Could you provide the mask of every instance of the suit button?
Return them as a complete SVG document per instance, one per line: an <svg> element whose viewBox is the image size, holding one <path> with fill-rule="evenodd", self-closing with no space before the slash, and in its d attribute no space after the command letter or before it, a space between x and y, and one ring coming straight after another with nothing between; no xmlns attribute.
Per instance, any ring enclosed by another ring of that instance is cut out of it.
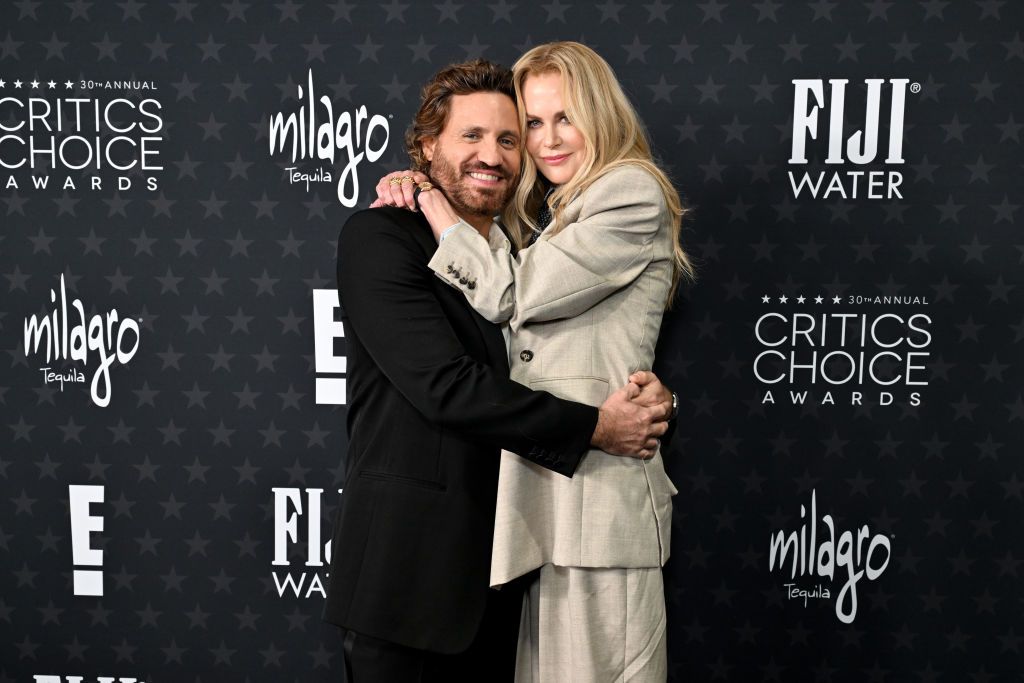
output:
<svg viewBox="0 0 1024 683"><path fill-rule="evenodd" d="M465 285L468 283L468 279L464 277L463 277L459 279L460 284Z"/></svg>
<svg viewBox="0 0 1024 683"><path fill-rule="evenodd" d="M523 350L520 354L520 359L524 362L530 362L534 356L533 352L529 350Z"/></svg>
<svg viewBox="0 0 1024 683"><path fill-rule="evenodd" d="M451 273L453 278L457 279L461 277L461 272L457 269L456 269Z"/></svg>
<svg viewBox="0 0 1024 683"><path fill-rule="evenodd" d="M454 269L453 263L449 263L446 268L446 272L448 273L452 273Z"/></svg>
<svg viewBox="0 0 1024 683"><path fill-rule="evenodd" d="M472 290L475 289L476 281L477 280L472 280L468 282L468 289Z"/></svg>

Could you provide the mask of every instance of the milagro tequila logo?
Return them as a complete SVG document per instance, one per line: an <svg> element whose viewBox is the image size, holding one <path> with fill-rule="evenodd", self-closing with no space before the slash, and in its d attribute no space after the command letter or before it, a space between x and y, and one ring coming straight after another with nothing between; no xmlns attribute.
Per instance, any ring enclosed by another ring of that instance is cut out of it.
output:
<svg viewBox="0 0 1024 683"><path fill-rule="evenodd" d="M879 139L884 79L865 79L866 94L864 131L857 130L844 139L844 119L847 79L830 79L826 165L840 165L848 163L863 167L874 162L879 152ZM902 173L896 170L867 171L862 170L803 172L801 176L789 170L788 175L794 198L798 198L805 193L813 199L844 198L890 199L903 197L899 189L903 181ZM790 165L807 165L807 139L819 140L819 115L826 102L823 79L793 79L794 97L792 143ZM903 78L889 78L888 138L885 165L902 165L906 94L910 80ZM921 86L916 82L909 85L910 93L920 92Z"/></svg>
<svg viewBox="0 0 1024 683"><path fill-rule="evenodd" d="M827 537L819 541L816 502L816 492L812 489L809 518L805 518L806 512L804 505L800 505L800 517L803 522L798 531L777 531L770 536L769 571L784 570L789 557L790 580L799 577L815 577L833 582L838 574L845 580L836 599L835 611L838 619L847 624L854 622L858 608L857 585L862 578L872 581L880 577L888 566L891 556L890 538L882 534L872 535L867 524L853 531L836 531L832 515L822 515L821 520L827 530ZM789 599L803 599L805 607L809 598L831 599L830 588L817 584L810 591L794 582L784 584Z"/></svg>
<svg viewBox="0 0 1024 683"><path fill-rule="evenodd" d="M288 150L293 165L286 168L290 184L304 183L308 192L311 182L333 182L332 168L339 154L343 157L344 165L337 179L337 197L343 205L350 208L356 205L359 195L358 165L364 159L375 163L384 153L390 137L388 120L380 114L369 115L365 105L361 105L353 112L343 111L336 115L331 100L326 96L316 97L312 69L307 73L307 87L297 86L298 98L301 104L299 111L286 114L280 111L271 116L269 124L269 151L271 155ZM296 162L315 159L330 162L330 168L301 169ZM380 145L373 147L378 139Z"/></svg>
<svg viewBox="0 0 1024 683"><path fill-rule="evenodd" d="M33 315L24 321L24 351L26 356L39 355L45 341L45 361L48 366L39 368L45 384L58 381L62 392L65 382L80 383L85 381L85 374L77 367L55 369L50 367L53 363L63 360L81 364L88 370L91 362L96 362L90 386L91 397L96 406L105 407L109 405L112 390L110 369L114 361L126 366L136 354L140 341L140 330L136 320L129 318L121 319L116 308L106 313L87 316L81 300L76 298L70 303L73 311L69 311L64 275L60 275L58 306L56 290L50 289L51 312L41 317ZM94 361L93 352L98 356L98 361Z"/></svg>

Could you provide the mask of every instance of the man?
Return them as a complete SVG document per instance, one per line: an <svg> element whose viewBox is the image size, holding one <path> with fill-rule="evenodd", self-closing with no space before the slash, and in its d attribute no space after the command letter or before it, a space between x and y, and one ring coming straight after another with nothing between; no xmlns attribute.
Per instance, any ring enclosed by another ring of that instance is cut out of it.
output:
<svg viewBox="0 0 1024 683"><path fill-rule="evenodd" d="M607 452L647 456L666 427L667 393L652 375L644 373L645 392L627 384L598 408L562 400L544 392L534 392L510 380L507 352L500 329L480 317L457 292L426 267L437 245L423 216L392 207L354 213L339 238L338 282L349 353L348 457L345 490L336 522L325 619L344 628L348 681L512 680L521 598L514 585L495 592L487 588L501 446L554 471L570 477L590 443ZM443 69L429 84L407 142L414 164L427 172L461 217L484 233L516 187L519 164L519 133L509 71L480 60Z"/></svg>

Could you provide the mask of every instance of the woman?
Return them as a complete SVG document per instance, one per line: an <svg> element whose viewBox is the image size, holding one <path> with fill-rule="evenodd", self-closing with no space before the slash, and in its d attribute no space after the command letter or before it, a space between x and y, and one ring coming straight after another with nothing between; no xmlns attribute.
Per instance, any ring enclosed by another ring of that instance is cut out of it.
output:
<svg viewBox="0 0 1024 683"><path fill-rule="evenodd" d="M418 203L440 243L429 267L460 290L479 313L495 323L508 323L511 376L529 387L598 406L612 390L615 380L651 366L663 313L681 277L693 276L690 263L679 244L681 202L664 173L653 162L641 123L606 62L590 49L574 42L557 42L530 49L512 68L526 152L520 183L503 221L519 252L504 238L487 240L456 216L444 196L425 185ZM587 454L572 478L563 477L506 451L502 455L490 583L495 587L539 569L524 598L517 669L518 681L664 681L667 675L664 598L661 567L669 557L672 486L658 451L648 460L615 457L594 449ZM378 203L404 205L401 192L384 192ZM408 171L390 175L385 186L396 190L396 178L417 174Z"/></svg>

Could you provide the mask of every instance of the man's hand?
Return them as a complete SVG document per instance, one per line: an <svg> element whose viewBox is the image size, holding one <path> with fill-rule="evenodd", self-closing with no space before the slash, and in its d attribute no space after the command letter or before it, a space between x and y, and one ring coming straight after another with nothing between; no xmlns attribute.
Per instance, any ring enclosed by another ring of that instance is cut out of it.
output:
<svg viewBox="0 0 1024 683"><path fill-rule="evenodd" d="M650 407L660 406L664 409L665 419L672 413L672 392L667 389L653 372L647 371L639 371L631 374L628 381L640 387L640 394L633 401L643 406Z"/></svg>
<svg viewBox="0 0 1024 683"><path fill-rule="evenodd" d="M667 431L667 422L663 421L667 413L662 405L647 407L633 400L641 395L641 388L633 383L628 383L610 396L599 409L599 417L591 442L596 447L610 454L646 459L653 456L658 446L657 438Z"/></svg>

